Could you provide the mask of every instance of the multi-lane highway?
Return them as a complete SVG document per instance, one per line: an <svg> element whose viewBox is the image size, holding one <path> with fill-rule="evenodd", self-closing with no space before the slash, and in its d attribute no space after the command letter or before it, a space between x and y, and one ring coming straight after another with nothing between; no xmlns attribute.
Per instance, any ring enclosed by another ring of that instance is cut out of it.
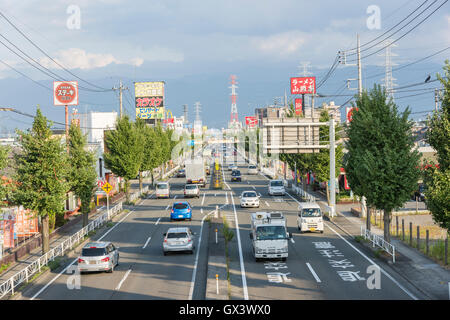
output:
<svg viewBox="0 0 450 320"><path fill-rule="evenodd" d="M224 190L201 189L201 197L188 200L194 208L192 221L169 222L169 209L173 202L183 198L184 178L170 178L172 199L155 199L153 195L145 199L130 212L121 214L112 228L106 234L100 235L95 239L113 242L120 250L120 265L116 267L113 273L82 274L79 288L72 288L67 285L74 277L65 270L58 274L53 273L40 280L24 297L34 299L189 299L201 300L205 298L208 257L208 244L204 218L219 205L222 213L237 229L237 233L230 245L234 246L231 251L230 271L234 298L251 300L270 299L413 299L418 297L400 281L382 269L375 268L372 259L359 249L333 225L326 221L324 233L299 233L296 224L298 201L291 196L268 196L267 191L268 178L262 175L247 175L247 165L239 155L237 163L243 177L242 182L230 182L230 171L223 172L226 182ZM257 211L282 211L287 218L288 230L294 236L289 243L289 256L287 261L269 261L255 262L249 237L250 223L250 213ZM163 233L172 226L189 226L196 234L196 251L192 254L180 253L164 256L162 249ZM261 195L259 209L239 208L239 196L243 190L254 190ZM69 268L76 268L76 260L72 260ZM225 157L224 167L225 171L227 166Z"/></svg>

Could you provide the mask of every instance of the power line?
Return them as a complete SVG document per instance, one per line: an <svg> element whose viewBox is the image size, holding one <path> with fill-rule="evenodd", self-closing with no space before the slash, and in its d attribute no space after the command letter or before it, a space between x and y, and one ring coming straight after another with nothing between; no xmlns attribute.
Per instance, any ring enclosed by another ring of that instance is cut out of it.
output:
<svg viewBox="0 0 450 320"><path fill-rule="evenodd" d="M392 41L389 45L391 45L402 39L404 37L410 33L424 22L432 15L444 5L444 4L448 2L448 0L445 0L441 5L434 10L423 19L420 22L410 29L408 31L398 38ZM374 52L361 57L361 59L364 59L373 55L385 49L387 47L385 46L380 49ZM355 61L357 60L355 58L354 60L350 60L350 62Z"/></svg>
<svg viewBox="0 0 450 320"><path fill-rule="evenodd" d="M92 86L102 90L105 91L110 91L110 90L103 88L92 83L78 76L69 70L65 68L65 67L55 60L42 49L37 45L28 37L17 27L0 11L0 15L16 30L24 37L35 47L46 56L56 64L66 71L67 72L78 79Z"/></svg>
<svg viewBox="0 0 450 320"><path fill-rule="evenodd" d="M402 66L395 68L392 69L392 71L396 71L410 66L414 64L418 63L425 60L437 55L449 49L450 49L450 46L449 46L445 48L425 57L421 58L417 60ZM380 76L380 75L384 75L384 73L379 73L377 74L365 77L365 79L368 79Z"/></svg>
<svg viewBox="0 0 450 320"><path fill-rule="evenodd" d="M34 118L36 117L32 115L18 110L10 107L0 107L0 111L8 111L16 113L27 117ZM49 119L46 120L54 124L66 125L67 124L63 123ZM106 128L103 128L85 127L79 127L82 129L89 129L91 130L93 129L102 130Z"/></svg>
<svg viewBox="0 0 450 320"><path fill-rule="evenodd" d="M418 7L398 23L379 36L364 44L360 45L361 48L366 46L371 43L382 37L394 29L403 22L407 19L418 10L427 2L430 0L426 0ZM371 46L368 48L362 49L361 52L363 52L368 50L376 46L392 36L400 31L412 22L425 11L437 1L438 0L434 0L434 2L432 3L420 13L405 25L395 32L384 39ZM355 50L358 48L353 48L348 51L351 51ZM356 53L352 53L348 56L356 55Z"/></svg>

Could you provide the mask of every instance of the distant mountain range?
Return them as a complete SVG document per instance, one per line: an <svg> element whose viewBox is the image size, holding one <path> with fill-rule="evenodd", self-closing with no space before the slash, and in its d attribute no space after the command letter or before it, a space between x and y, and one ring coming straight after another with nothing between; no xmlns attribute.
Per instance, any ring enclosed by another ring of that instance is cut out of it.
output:
<svg viewBox="0 0 450 320"><path fill-rule="evenodd" d="M273 104L274 98L283 101L286 90L288 99L294 98L289 93L289 77L298 76L298 71L280 63L275 63L264 68L243 65L239 67L233 66L233 70L226 72L222 70L214 70L209 74L195 74L179 77L173 76L166 78L137 78L136 81L149 81L162 80L166 81L165 92L166 97L165 104L176 116L182 116L183 104L188 104L188 119L192 121L195 117L193 105L198 100L201 104L201 114L204 125L217 128L226 127L230 116L230 74L236 74L238 83L237 100L239 118L242 122L245 115L253 115L255 108ZM64 123L64 107L53 107L52 92L25 78L8 78L0 80L0 107L10 107L34 115L37 107L39 104L45 116L54 121ZM321 98L316 100L316 106L320 106L322 102L335 101L336 106L343 103L357 92L346 89L346 78L357 78L357 68L340 66L333 75L317 92L323 95L339 94L343 96ZM401 89L405 92L395 94L397 104L402 112L409 105L414 113L434 109L434 92L422 89L440 87L440 82L433 82L422 86L417 86ZM80 104L77 108L79 113L90 111L119 111L118 102L118 92L97 93L86 91L80 91ZM434 63L422 63L392 72L398 87L423 82L429 74L433 80L437 71L442 73L442 65ZM0 133L13 132L15 128L26 129L34 119L13 113L0 111ZM363 87L369 89L376 83L382 84L384 66L363 66ZM134 92L133 79L123 77L122 82L130 89L124 93L124 111L135 118L133 100ZM101 78L87 79L105 88L117 86L119 81L118 77ZM317 77L318 82L328 69L311 69L312 73ZM52 88L53 81L37 81L48 88ZM427 117L424 113L412 115L417 119ZM349 86L356 89L357 81L352 81ZM367 78L378 73L379 76ZM59 123L55 127L63 127Z"/></svg>

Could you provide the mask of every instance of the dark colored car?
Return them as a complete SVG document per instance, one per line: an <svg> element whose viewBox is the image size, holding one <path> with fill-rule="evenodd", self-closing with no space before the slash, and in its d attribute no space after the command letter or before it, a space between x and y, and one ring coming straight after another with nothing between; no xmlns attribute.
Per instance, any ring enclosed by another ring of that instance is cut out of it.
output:
<svg viewBox="0 0 450 320"><path fill-rule="evenodd" d="M179 171L178 169L177 176L178 177L183 177L187 176L185 174L185 169L180 169Z"/></svg>
<svg viewBox="0 0 450 320"><path fill-rule="evenodd" d="M231 181L241 181L241 174L239 170L233 170L231 174Z"/></svg>

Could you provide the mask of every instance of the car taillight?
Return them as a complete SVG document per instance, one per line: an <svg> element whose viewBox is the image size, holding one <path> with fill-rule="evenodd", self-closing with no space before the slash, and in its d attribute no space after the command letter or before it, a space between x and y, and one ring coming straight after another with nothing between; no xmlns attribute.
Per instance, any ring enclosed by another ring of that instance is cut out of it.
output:
<svg viewBox="0 0 450 320"><path fill-rule="evenodd" d="M100 260L103 262L107 262L111 259L108 257L105 258Z"/></svg>
<svg viewBox="0 0 450 320"><path fill-rule="evenodd" d="M167 239L164 239L164 242L167 243Z"/></svg>
<svg viewBox="0 0 450 320"><path fill-rule="evenodd" d="M188 242L191 242L191 239L188 239Z"/></svg>
<svg viewBox="0 0 450 320"><path fill-rule="evenodd" d="M78 261L78 263L84 263L85 261L83 259L79 258Z"/></svg>

